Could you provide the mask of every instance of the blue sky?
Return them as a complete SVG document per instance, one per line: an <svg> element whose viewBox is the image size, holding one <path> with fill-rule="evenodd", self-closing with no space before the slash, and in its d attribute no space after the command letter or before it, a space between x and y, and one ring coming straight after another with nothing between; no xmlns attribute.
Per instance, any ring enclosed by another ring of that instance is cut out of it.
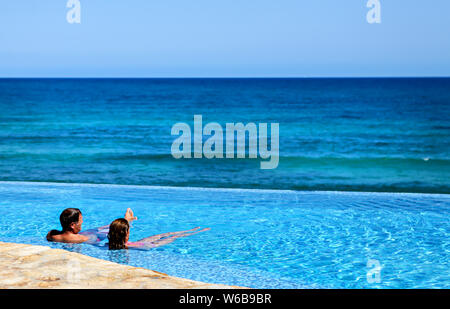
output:
<svg viewBox="0 0 450 309"><path fill-rule="evenodd" d="M6 77L253 77L402 76L450 76L450 0L381 0L382 24L370 24L366 22L367 0L193 0L81 0L81 24L69 24L66 20L66 0L0 0L0 76Z"/></svg>

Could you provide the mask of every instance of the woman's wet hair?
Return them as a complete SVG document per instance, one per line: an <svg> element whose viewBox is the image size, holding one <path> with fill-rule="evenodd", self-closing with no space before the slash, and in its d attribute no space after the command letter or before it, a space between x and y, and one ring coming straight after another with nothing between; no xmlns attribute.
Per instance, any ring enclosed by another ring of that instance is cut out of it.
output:
<svg viewBox="0 0 450 309"><path fill-rule="evenodd" d="M110 224L108 236L109 241L108 245L110 250L116 250L125 249L126 247L127 237L129 230L129 224L127 220L122 218L120 218L115 220Z"/></svg>
<svg viewBox="0 0 450 309"><path fill-rule="evenodd" d="M62 232L67 231L71 229L70 224L79 222L81 212L79 209L75 208L67 208L61 213L60 217L60 221L62 228Z"/></svg>

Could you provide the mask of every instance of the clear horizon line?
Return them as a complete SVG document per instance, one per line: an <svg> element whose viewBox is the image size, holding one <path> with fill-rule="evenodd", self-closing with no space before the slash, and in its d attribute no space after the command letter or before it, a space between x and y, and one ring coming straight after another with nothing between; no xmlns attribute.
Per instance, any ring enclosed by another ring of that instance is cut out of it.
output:
<svg viewBox="0 0 450 309"><path fill-rule="evenodd" d="M399 75L397 76L70 76L72 77L64 76L18 76L12 77L4 76L0 76L0 79L386 79L390 78L392 79L425 78L450 78L450 75L426 75L404 76Z"/></svg>

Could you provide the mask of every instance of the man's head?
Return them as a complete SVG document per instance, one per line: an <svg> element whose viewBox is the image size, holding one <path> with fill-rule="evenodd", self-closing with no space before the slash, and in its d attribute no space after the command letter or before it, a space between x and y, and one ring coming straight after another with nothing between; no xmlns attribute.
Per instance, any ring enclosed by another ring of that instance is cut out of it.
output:
<svg viewBox="0 0 450 309"><path fill-rule="evenodd" d="M70 231L76 234L80 232L81 230L83 220L82 215L80 210L76 208L67 208L61 213L60 217L60 221L62 228L63 232L68 231Z"/></svg>

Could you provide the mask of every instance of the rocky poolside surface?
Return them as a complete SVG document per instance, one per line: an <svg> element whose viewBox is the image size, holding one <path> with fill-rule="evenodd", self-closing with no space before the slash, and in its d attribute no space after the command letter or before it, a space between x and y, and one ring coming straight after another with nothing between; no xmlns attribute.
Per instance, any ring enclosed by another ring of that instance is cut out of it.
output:
<svg viewBox="0 0 450 309"><path fill-rule="evenodd" d="M239 287L205 283L171 276L156 271L119 264L60 249L54 249L44 246L0 242L0 288L57 288L61 289L70 288L107 288L111 289L120 288L171 289L185 288L190 289L214 289L235 288Z"/></svg>

